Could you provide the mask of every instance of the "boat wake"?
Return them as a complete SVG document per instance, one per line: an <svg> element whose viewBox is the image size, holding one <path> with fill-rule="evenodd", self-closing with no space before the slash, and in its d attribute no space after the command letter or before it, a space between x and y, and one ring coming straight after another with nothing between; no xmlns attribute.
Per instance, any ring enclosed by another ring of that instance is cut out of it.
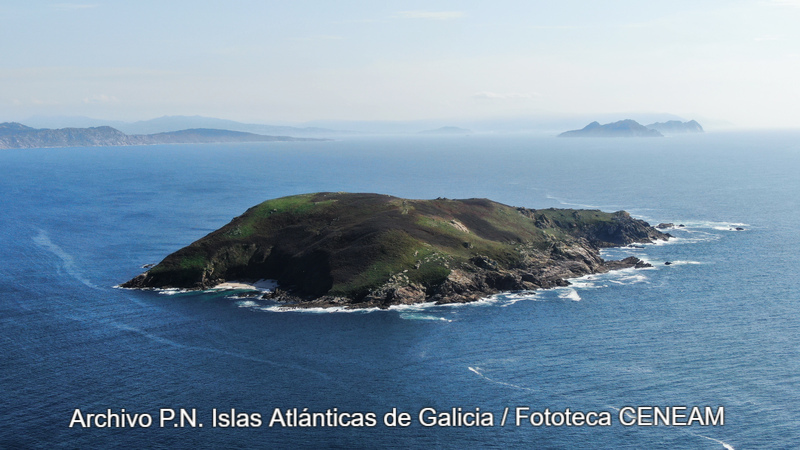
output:
<svg viewBox="0 0 800 450"><path fill-rule="evenodd" d="M132 326L118 323L113 321L108 324L120 330L132 332L158 343L182 349L189 350L207 352L268 365L275 367L286 368L297 370L312 374L325 379L331 379L330 375L305 367L299 365L280 363L239 353L212 348L188 345L177 342Z"/></svg>
<svg viewBox="0 0 800 450"><path fill-rule="evenodd" d="M73 257L56 244L52 242L48 235L44 230L38 229L38 234L32 237L33 242L42 249L51 253L60 259L61 263L60 268L64 270L67 274L88 287L97 290L102 289L90 282L80 271L76 265Z"/></svg>
<svg viewBox="0 0 800 450"><path fill-rule="evenodd" d="M707 436L692 432L688 430L681 428L677 429L688 434L719 443L727 450L736 450L733 446L721 440ZM633 414L626 411L626 420L635 420L636 418ZM619 413L620 409L606 404L607 407L615 410Z"/></svg>
<svg viewBox="0 0 800 450"><path fill-rule="evenodd" d="M482 378L492 383L505 386L511 387L517 389L534 392L536 391L533 389L517 385L496 380L492 379L493 378L488 377L482 373L482 369L479 367L474 367L468 366L468 369Z"/></svg>

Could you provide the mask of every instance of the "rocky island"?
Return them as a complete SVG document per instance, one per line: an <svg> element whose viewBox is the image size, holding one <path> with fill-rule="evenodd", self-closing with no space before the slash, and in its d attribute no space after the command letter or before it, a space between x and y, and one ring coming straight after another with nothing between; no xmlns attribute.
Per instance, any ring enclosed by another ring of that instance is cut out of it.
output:
<svg viewBox="0 0 800 450"><path fill-rule="evenodd" d="M472 133L471 130L453 126L446 126L435 129L420 131L419 134L438 135L467 135Z"/></svg>
<svg viewBox="0 0 800 450"><path fill-rule="evenodd" d="M673 120L665 122L658 122L646 125L647 128L659 131L664 134L676 134L699 133L703 133L704 131L703 127L695 120L691 120L686 122L682 122L677 120Z"/></svg>
<svg viewBox="0 0 800 450"><path fill-rule="evenodd" d="M563 132L557 137L661 137L668 135L695 133L703 133L704 129L699 123L694 120L683 122L677 120L673 120L665 122L657 122L645 126L631 119L628 119L602 125L596 121L589 124L582 129Z"/></svg>
<svg viewBox="0 0 800 450"><path fill-rule="evenodd" d="M158 288L209 289L226 281L270 279L277 280L279 288L263 296L299 307L378 307L434 301L440 303L470 302L503 291L531 290L569 285L567 279L617 269L650 266L633 256L616 262L600 258L600 248L666 240L669 236L622 211L608 213L597 210L543 209L538 210L509 206L486 199L462 199L409 200L381 194L317 193L273 199L254 206L222 228L173 253L153 267L120 286L126 288Z"/></svg>
<svg viewBox="0 0 800 450"><path fill-rule="evenodd" d="M657 130L648 128L631 119L628 119L602 125L595 121L591 123L582 129L563 132L557 137L663 137L663 134Z"/></svg>

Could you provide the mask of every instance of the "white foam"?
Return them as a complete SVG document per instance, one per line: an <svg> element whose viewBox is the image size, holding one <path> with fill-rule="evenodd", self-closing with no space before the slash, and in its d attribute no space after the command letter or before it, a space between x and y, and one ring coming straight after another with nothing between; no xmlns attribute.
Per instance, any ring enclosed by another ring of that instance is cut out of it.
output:
<svg viewBox="0 0 800 450"><path fill-rule="evenodd" d="M255 282L230 281L219 284L211 288L210 290L252 290L266 292L273 292L278 286L277 280L262 279Z"/></svg>
<svg viewBox="0 0 800 450"><path fill-rule="evenodd" d="M730 230L735 232L737 227L742 228L749 227L752 225L745 223L739 222L715 221L697 220L685 220L687 221L674 222L684 226L683 227L675 226L668 229L678 231L696 229L711 229L727 231Z"/></svg>
<svg viewBox="0 0 800 450"><path fill-rule="evenodd" d="M720 231L735 231L737 232L746 231L743 226L732 227L720 226L716 226L712 228ZM736 228L743 228L737 230Z"/></svg>
<svg viewBox="0 0 800 450"><path fill-rule="evenodd" d="M663 240L657 239L649 243L644 243L640 245L647 246L661 246L670 244L674 244L677 239L676 237L671 237L667 240Z"/></svg>
<svg viewBox="0 0 800 450"><path fill-rule="evenodd" d="M153 288L149 287L139 288L133 288L123 287L119 285L116 285L112 288L118 289L136 291L152 291L158 294L163 295L173 295L186 293L197 292L201 292L195 290L180 288Z"/></svg>
<svg viewBox="0 0 800 450"><path fill-rule="evenodd" d="M389 310L402 311L422 311L432 307L437 306L435 302L424 302L422 303L412 304L408 304L392 305L388 308Z"/></svg>
<svg viewBox="0 0 800 450"><path fill-rule="evenodd" d="M695 229L679 228L674 229L684 233L684 236L674 235L667 241L656 241L651 244L644 244L645 246L650 245L658 246L662 245L689 244L711 241L715 241L720 239L720 235L716 233Z"/></svg>
<svg viewBox="0 0 800 450"><path fill-rule="evenodd" d="M701 221L696 224L690 222L689 226L696 226L700 228L709 228L720 229L718 228L729 229L739 227L748 227L752 225L740 222L721 222L705 221Z"/></svg>
<svg viewBox="0 0 800 450"><path fill-rule="evenodd" d="M627 285L641 283L648 283L648 278L643 274L638 273L636 274L632 274L622 275L617 278L609 279L608 281L615 284L620 285Z"/></svg>
<svg viewBox="0 0 800 450"><path fill-rule="evenodd" d="M400 318L407 320L413 320L436 321L440 321L451 322L453 321L444 317L440 317L431 315L414 313L400 313Z"/></svg>
<svg viewBox="0 0 800 450"><path fill-rule="evenodd" d="M315 314L338 313L368 313L382 310L376 307L370 308L348 308L340 306L326 307L307 307L295 306L287 304L277 304L279 305L263 306L256 306L254 309L271 312L297 312Z"/></svg>
<svg viewBox="0 0 800 450"><path fill-rule="evenodd" d="M448 319L431 316L435 319L430 319L426 317L413 317L413 313L425 311L430 308L435 307L448 306L450 305L438 305L434 302L429 302L406 305L393 305L384 309L376 307L364 308L356 308L345 306L313 307L309 307L301 306L289 303L275 303L271 301L259 302L247 297L230 296L226 298L243 300L235 303L240 307L244 307L266 312L293 312L317 314L336 313L367 313L379 311L395 311L402 312L401 317L406 319L429 320L436 320L449 321ZM402 317L403 314L407 314L407 317Z"/></svg>
<svg viewBox="0 0 800 450"><path fill-rule="evenodd" d="M574 279L570 279L570 283L572 288L588 289L592 289L605 286L597 284L598 277L595 275L588 275L578 278Z"/></svg>
<svg viewBox="0 0 800 450"><path fill-rule="evenodd" d="M580 295L578 293L575 289L569 288L564 288L563 291L558 294L559 298L572 300L575 301L580 301L581 299Z"/></svg>
<svg viewBox="0 0 800 450"><path fill-rule="evenodd" d="M504 302L499 306L503 307L507 307L512 305L518 302L525 301L541 301L542 299L538 292L530 291L523 291L523 292L507 294L503 297Z"/></svg>
<svg viewBox="0 0 800 450"><path fill-rule="evenodd" d="M256 307L261 306L256 302L252 300L242 300L244 301L240 301L236 302L237 306L242 307Z"/></svg>
<svg viewBox="0 0 800 450"><path fill-rule="evenodd" d="M153 290L159 294L164 295L173 295L185 293L193 292L192 290L179 288L162 288L158 289L151 289Z"/></svg>

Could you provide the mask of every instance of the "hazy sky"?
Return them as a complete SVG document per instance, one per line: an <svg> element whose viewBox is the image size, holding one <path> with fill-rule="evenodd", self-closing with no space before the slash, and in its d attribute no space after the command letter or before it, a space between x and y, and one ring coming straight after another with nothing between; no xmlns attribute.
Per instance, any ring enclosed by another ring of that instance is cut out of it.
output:
<svg viewBox="0 0 800 450"><path fill-rule="evenodd" d="M800 122L800 0L716 1L466 1L247 1L161 0L61 2L4 0L0 5L0 120L21 120L32 115L84 115L106 119L137 120L166 115L202 115L257 122L295 122L318 119L377 120L488 118L543 114L661 112L692 118L715 118L748 127L796 127Z"/></svg>

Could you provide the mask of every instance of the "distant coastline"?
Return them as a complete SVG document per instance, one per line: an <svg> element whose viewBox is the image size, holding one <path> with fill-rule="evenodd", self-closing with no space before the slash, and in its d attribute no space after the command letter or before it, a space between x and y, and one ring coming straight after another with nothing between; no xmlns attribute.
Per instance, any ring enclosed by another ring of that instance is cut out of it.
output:
<svg viewBox="0 0 800 450"><path fill-rule="evenodd" d="M446 126L435 129L421 131L417 134L438 135L464 135L471 134L472 130L467 129L453 126Z"/></svg>
<svg viewBox="0 0 800 450"><path fill-rule="evenodd" d="M289 141L322 141L327 139L263 135L245 132L216 129L200 128L141 135L128 135L112 127L106 126L85 128L37 129L14 122L0 123L0 149L53 148L70 147L117 146L172 144L234 143Z"/></svg>

